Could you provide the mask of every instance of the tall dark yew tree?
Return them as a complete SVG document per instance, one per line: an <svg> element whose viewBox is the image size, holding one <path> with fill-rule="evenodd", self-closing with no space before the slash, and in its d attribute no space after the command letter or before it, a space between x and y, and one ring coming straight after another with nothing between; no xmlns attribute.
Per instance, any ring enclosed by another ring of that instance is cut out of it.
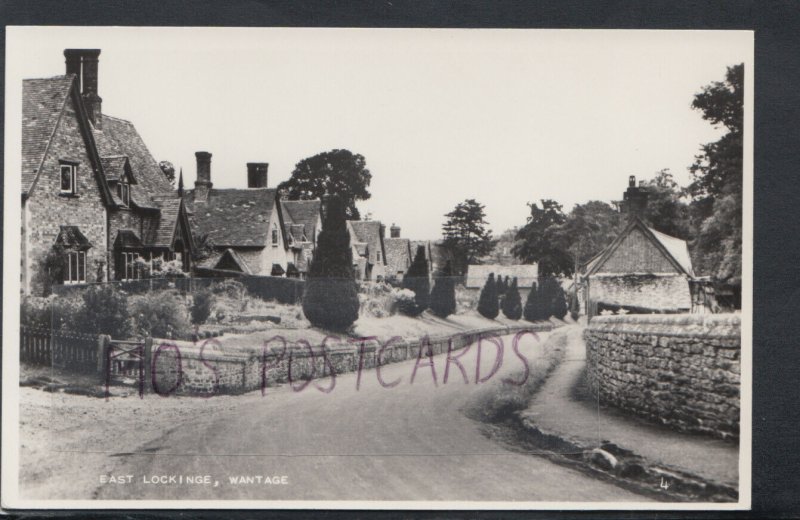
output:
<svg viewBox="0 0 800 520"><path fill-rule="evenodd" d="M312 325L328 330L337 331L345 331L357 320L359 308L358 291L353 272L353 262L349 236L346 226L345 205L339 197L330 197L325 203L322 231L318 234L317 245L310 268L303 299L303 312Z"/></svg>
<svg viewBox="0 0 800 520"><path fill-rule="evenodd" d="M430 298L430 308L433 313L441 318L445 318L454 313L456 309L455 290L455 280L452 274L452 269L449 260L445 266L438 274L435 279L435 283Z"/></svg>
<svg viewBox="0 0 800 520"><path fill-rule="evenodd" d="M418 316L428 308L430 301L430 285L428 264L425 254L425 247L420 245L417 249L414 260L403 278L402 285L404 289L408 289L414 292L415 296L413 301L402 306L400 310L405 314L411 316Z"/></svg>
<svg viewBox="0 0 800 520"><path fill-rule="evenodd" d="M499 313L499 306L497 286L493 272L491 273L488 278L480 294L478 305L478 312L483 316L490 319L495 319Z"/></svg>
<svg viewBox="0 0 800 520"><path fill-rule="evenodd" d="M518 282L516 276L512 281L503 300L502 307L503 314L508 318L514 320L519 320L522 316L522 308L521 297L518 288Z"/></svg>

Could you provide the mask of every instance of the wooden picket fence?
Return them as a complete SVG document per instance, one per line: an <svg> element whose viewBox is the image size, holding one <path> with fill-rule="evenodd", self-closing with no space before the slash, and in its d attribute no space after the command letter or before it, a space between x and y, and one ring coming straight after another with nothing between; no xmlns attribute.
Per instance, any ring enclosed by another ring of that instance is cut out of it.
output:
<svg viewBox="0 0 800 520"><path fill-rule="evenodd" d="M98 362L99 336L75 332L53 331L49 329L24 326L20 326L20 360L27 363L68 369L80 372L93 372L97 370Z"/></svg>

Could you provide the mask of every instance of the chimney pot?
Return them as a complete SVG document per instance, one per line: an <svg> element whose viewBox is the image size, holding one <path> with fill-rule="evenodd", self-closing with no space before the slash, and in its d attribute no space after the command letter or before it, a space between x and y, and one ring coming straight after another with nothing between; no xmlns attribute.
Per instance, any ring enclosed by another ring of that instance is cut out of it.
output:
<svg viewBox="0 0 800 520"><path fill-rule="evenodd" d="M265 162L251 162L247 164L247 174L248 188L264 188L268 187L268 168L269 164Z"/></svg>
<svg viewBox="0 0 800 520"><path fill-rule="evenodd" d="M395 224L394 225L394 222L390 228L390 237L393 238L400 238L400 234L401 228Z"/></svg>
<svg viewBox="0 0 800 520"><path fill-rule="evenodd" d="M101 128L102 116L101 104L102 100L98 93L98 68L100 49L65 49L64 53L66 64L66 74L75 74L78 78L82 98L90 120L96 128Z"/></svg>
<svg viewBox="0 0 800 520"><path fill-rule="evenodd" d="M629 187L635 187L636 185L636 178L634 175L630 175L632 176L629 176Z"/></svg>

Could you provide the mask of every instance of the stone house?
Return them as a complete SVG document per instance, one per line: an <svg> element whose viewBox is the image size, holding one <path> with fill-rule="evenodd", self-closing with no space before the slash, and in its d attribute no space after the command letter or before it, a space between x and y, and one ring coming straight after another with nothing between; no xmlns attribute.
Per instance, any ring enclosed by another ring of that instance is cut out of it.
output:
<svg viewBox="0 0 800 520"><path fill-rule="evenodd" d="M99 49L66 49L64 53L66 60L66 75L23 81L21 286L24 293L39 294L48 283L76 284L137 278L144 275L142 267L156 259L179 260L183 270L190 271L193 242L185 209L131 122L102 114L98 85Z"/></svg>
<svg viewBox="0 0 800 520"><path fill-rule="evenodd" d="M355 276L357 280L368 281L381 281L387 276L386 263L386 252L384 242L385 227L380 221L362 220L348 220L347 225L353 257Z"/></svg>
<svg viewBox="0 0 800 520"><path fill-rule="evenodd" d="M384 244L386 255L386 278L394 278L397 282L401 282L413 260L410 239L400 237L401 228L394 223L390 228L390 237L384 239Z"/></svg>
<svg viewBox="0 0 800 520"><path fill-rule="evenodd" d="M641 215L647 203L647 189L635 186L635 178L631 176L629 187L625 194L623 204L629 216L629 222L625 228L610 245L585 264L582 277L585 287L584 295L589 319L605 310L616 311L623 309L632 313L668 313L689 312L692 306L690 282L694 277L687 241L661 233L650 227L642 220Z"/></svg>
<svg viewBox="0 0 800 520"><path fill-rule="evenodd" d="M267 188L268 163L247 163L247 189L214 189L211 179L211 152L196 152L197 178L194 190L187 190L184 195L194 235L211 244L213 252L197 266L200 275L256 275L305 277L321 225L321 205L319 201L281 201L275 188Z"/></svg>

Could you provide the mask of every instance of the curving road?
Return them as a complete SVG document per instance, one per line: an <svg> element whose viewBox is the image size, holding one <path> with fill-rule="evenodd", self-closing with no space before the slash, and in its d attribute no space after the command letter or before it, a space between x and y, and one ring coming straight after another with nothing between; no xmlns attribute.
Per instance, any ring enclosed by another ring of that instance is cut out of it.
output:
<svg viewBox="0 0 800 520"><path fill-rule="evenodd" d="M383 382L401 381L393 388L382 388L374 370L364 371L358 391L356 373L337 376L334 390L325 394L310 386L297 394L288 387L268 388L266 397L257 392L240 397L233 408L215 412L211 398L207 412L141 447L135 454L120 454L113 475L132 475L132 483L103 485L95 492L99 499L191 499L314 500L609 501L645 501L643 497L532 455L512 452L481 434L479 424L466 417L460 410L489 385L475 385L476 346L460 357L471 384L465 384L457 367L451 364L447 385L443 384L446 356L434 357L437 383L428 365L420 366L412 385L413 360L382 367ZM507 336L504 362L492 381L522 370L521 360L510 351L511 337ZM211 484L143 483L147 481L208 474ZM530 338L522 342L520 351L531 360L540 354L542 346ZM490 344L482 356L483 374L489 373L494 356ZM249 475L253 483L231 485L230 478ZM286 483L265 483L263 476L283 478ZM325 387L331 380L319 382Z"/></svg>

